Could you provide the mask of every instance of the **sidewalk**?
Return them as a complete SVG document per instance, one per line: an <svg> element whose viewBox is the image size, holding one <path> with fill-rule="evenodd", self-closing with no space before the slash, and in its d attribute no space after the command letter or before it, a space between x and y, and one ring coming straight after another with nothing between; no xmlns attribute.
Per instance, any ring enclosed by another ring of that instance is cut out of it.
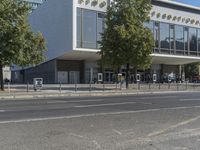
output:
<svg viewBox="0 0 200 150"><path fill-rule="evenodd" d="M191 90L184 90L180 91L168 90L169 91L155 90L138 91L132 90L121 90L103 91L90 91L92 92L86 91L68 92L62 91L64 92L61 92L53 90L44 90L46 91L28 92L29 93L25 92L0 92L0 100L4 100L25 99L31 99L46 98L65 97L81 97L100 96L120 96L133 95L152 94L161 94L174 93L193 92L197 92L199 91Z"/></svg>

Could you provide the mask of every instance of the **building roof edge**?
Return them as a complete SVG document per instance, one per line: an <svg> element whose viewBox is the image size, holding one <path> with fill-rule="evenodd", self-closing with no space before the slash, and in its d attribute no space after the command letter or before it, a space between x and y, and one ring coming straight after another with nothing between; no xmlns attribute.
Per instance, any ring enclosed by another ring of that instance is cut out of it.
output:
<svg viewBox="0 0 200 150"><path fill-rule="evenodd" d="M156 0L154 1L159 1L165 3L174 5L183 7L191 9L199 10L200 12L200 7L190 5L181 3L180 2L176 2L171 0Z"/></svg>

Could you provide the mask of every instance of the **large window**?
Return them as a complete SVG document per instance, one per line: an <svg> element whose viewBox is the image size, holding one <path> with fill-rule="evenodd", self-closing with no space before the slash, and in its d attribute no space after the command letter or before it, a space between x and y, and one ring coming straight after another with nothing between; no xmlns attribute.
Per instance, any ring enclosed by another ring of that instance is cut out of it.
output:
<svg viewBox="0 0 200 150"><path fill-rule="evenodd" d="M152 30L152 32L154 36L155 45L154 52L157 53L166 53L186 55L197 55L200 51L200 29L194 28L178 25L167 23L160 22L156 21L152 21L144 23L144 26Z"/></svg>
<svg viewBox="0 0 200 150"><path fill-rule="evenodd" d="M154 24L154 33L155 47L158 48L159 48L159 24L160 23L156 22Z"/></svg>
<svg viewBox="0 0 200 150"><path fill-rule="evenodd" d="M101 33L103 32L104 26L104 14L99 12L90 10L77 8L77 47L79 48L83 48L96 49L100 46L97 43L97 41L101 40Z"/></svg>
<svg viewBox="0 0 200 150"><path fill-rule="evenodd" d="M174 25L170 25L170 49L173 50L174 48L175 40L174 35L175 37L175 29Z"/></svg>
<svg viewBox="0 0 200 150"><path fill-rule="evenodd" d="M200 52L200 29L198 29L198 52Z"/></svg>
<svg viewBox="0 0 200 150"><path fill-rule="evenodd" d="M189 31L190 46L190 51L195 52L197 51L197 29L193 28L190 28Z"/></svg>
<svg viewBox="0 0 200 150"><path fill-rule="evenodd" d="M184 37L183 26L175 25L175 36L176 46L176 50L184 50Z"/></svg>
<svg viewBox="0 0 200 150"><path fill-rule="evenodd" d="M153 21L149 21L151 22L146 22L144 23L144 27L149 28L152 32L153 34L153 30L154 24L153 26Z"/></svg>
<svg viewBox="0 0 200 150"><path fill-rule="evenodd" d="M97 42L100 41L101 41L101 33L103 33L104 29L104 16L105 18L104 14L100 13L98 13L97 22ZM100 46L98 43L98 48L100 48Z"/></svg>
<svg viewBox="0 0 200 150"><path fill-rule="evenodd" d="M160 40L161 48L168 49L170 48L169 39L170 39L169 30L169 24L165 23L160 23Z"/></svg>
<svg viewBox="0 0 200 150"><path fill-rule="evenodd" d="M188 50L189 42L188 38L189 36L189 31L188 27L185 27L184 30L184 49L187 53Z"/></svg>
<svg viewBox="0 0 200 150"><path fill-rule="evenodd" d="M97 42L97 35L96 31L97 31L96 21L97 19L96 12L94 11L83 9L83 14L82 27L83 25L82 29L83 37L82 35L83 39L83 48L96 48Z"/></svg>
<svg viewBox="0 0 200 150"><path fill-rule="evenodd" d="M77 46L78 48L82 47L82 42L81 38L82 40L82 36L81 32L82 28L81 29L82 25L82 21L81 23L82 17L82 11L81 13L82 10L81 9L77 9Z"/></svg>

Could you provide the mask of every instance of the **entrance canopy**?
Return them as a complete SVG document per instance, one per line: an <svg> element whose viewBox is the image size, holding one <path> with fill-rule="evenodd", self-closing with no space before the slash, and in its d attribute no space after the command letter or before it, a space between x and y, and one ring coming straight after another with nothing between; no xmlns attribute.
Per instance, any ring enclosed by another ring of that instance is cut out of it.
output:
<svg viewBox="0 0 200 150"><path fill-rule="evenodd" d="M200 57L190 56L173 55L159 54L153 54L151 55L152 57L152 63L155 64L159 64L174 65L182 65L196 62L200 62Z"/></svg>

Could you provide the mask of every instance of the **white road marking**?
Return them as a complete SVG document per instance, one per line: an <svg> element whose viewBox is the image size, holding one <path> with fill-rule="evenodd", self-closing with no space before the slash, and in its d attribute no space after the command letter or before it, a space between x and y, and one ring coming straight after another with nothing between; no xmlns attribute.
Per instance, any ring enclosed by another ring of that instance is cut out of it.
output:
<svg viewBox="0 0 200 150"><path fill-rule="evenodd" d="M52 120L57 120L68 119L72 119L86 117L94 117L99 116L114 115L131 114L138 113L155 112L161 111L164 110L170 110L173 108L163 108L165 109L161 108L163 109L148 109L144 110L130 111L115 112L101 113L88 114L78 115L68 116L52 117L40 118L26 119L16 120L0 121L0 124L18 123L31 122L45 121ZM200 108L200 106L193 106L189 107L184 107L184 109L187 109ZM183 107L174 107L173 109L180 110L178 109L183 109Z"/></svg>
<svg viewBox="0 0 200 150"><path fill-rule="evenodd" d="M160 135L170 130L177 128L181 126L186 125L199 119L200 119L200 116L196 116L198 117L192 118L190 119L176 124L162 130L156 131L152 133L148 134L148 137L152 137Z"/></svg>
<svg viewBox="0 0 200 150"><path fill-rule="evenodd" d="M158 96L150 97L152 96L148 97L136 98L137 99L157 99L157 98L161 99L166 98L164 99L169 98L175 98L179 96Z"/></svg>
<svg viewBox="0 0 200 150"><path fill-rule="evenodd" d="M189 148L185 147L174 147L175 150L189 150Z"/></svg>
<svg viewBox="0 0 200 150"><path fill-rule="evenodd" d="M47 104L51 104L64 103L74 103L87 102L94 102L105 101L107 100L101 99L97 99L93 100L78 100L64 101L55 101L47 102Z"/></svg>
<svg viewBox="0 0 200 150"><path fill-rule="evenodd" d="M85 137L84 136L73 133L71 133L68 135L80 138L84 138L83 139L87 137ZM88 139L89 138L87 138L87 139Z"/></svg>
<svg viewBox="0 0 200 150"><path fill-rule="evenodd" d="M136 104L136 102L123 102L121 103L111 103L101 104L87 105L73 106L76 108L81 108L94 107L108 106L124 105L129 104Z"/></svg>
<svg viewBox="0 0 200 150"><path fill-rule="evenodd" d="M4 110L0 110L0 113L7 112Z"/></svg>
<svg viewBox="0 0 200 150"><path fill-rule="evenodd" d="M119 135L121 135L123 134L119 131L115 129L113 129L111 130Z"/></svg>
<svg viewBox="0 0 200 150"><path fill-rule="evenodd" d="M181 99L178 101L200 101L199 97L198 99Z"/></svg>

